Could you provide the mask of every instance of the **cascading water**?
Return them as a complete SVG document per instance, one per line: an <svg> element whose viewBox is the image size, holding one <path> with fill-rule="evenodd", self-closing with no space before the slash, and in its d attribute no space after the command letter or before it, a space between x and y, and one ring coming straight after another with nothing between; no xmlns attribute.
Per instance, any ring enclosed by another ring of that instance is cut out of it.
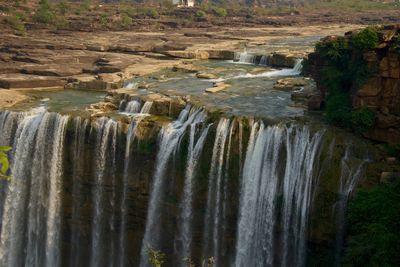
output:
<svg viewBox="0 0 400 267"><path fill-rule="evenodd" d="M221 212L222 206L222 194L221 189L224 185L222 180L223 174L224 155L226 142L229 132L230 120L224 118L219 121L217 129L212 158L212 163L209 176L210 178L208 187L206 213L204 223L205 226L203 242L203 259L207 259L214 256L220 255L221 240L220 231L222 226L221 223L222 217ZM216 258L216 265L217 267L219 258Z"/></svg>
<svg viewBox="0 0 400 267"><path fill-rule="evenodd" d="M193 207L192 203L193 201L193 192L195 171L208 133L209 126L205 127L202 132L196 143L195 144L195 139L197 124L192 123L190 126L188 155L183 194L180 204L180 224L177 236L175 239L175 248L178 259L183 259L191 256L192 236L192 231L191 226L193 217L192 213ZM181 261L181 266L183 267L187 265L184 261Z"/></svg>
<svg viewBox="0 0 400 267"><path fill-rule="evenodd" d="M235 266L302 266L304 262L304 254L307 223L312 192L312 182L313 175L312 171L322 134L318 133L311 137L307 128L284 128L279 126L265 127L263 123L253 125L243 172L242 189L240 200L240 209ZM278 222L283 222L283 233L278 239L282 245L278 248L273 234ZM282 196L282 211L277 213L277 202L278 196ZM280 260L274 259L275 251L282 251ZM286 161L286 165L282 171L281 166L282 160ZM277 218L277 214L282 214L282 218Z"/></svg>
<svg viewBox="0 0 400 267"><path fill-rule="evenodd" d="M107 118L101 118L96 121L95 128L97 132L95 147L95 150L98 152L95 161L95 183L93 186L94 191L93 196L94 212L92 222L92 234L91 255L90 266L94 267L98 266L107 261L104 253L108 244L106 244L104 236L107 229L105 221L106 219L103 212L104 192L104 179L107 174L104 170L112 168L106 168L107 163L115 167L116 140L118 125L116 122ZM112 253L114 249L111 242L108 253ZM113 226L108 228L112 230Z"/></svg>
<svg viewBox="0 0 400 267"><path fill-rule="evenodd" d="M313 216L317 216L319 184L324 182L320 162L329 161L336 182L338 199L329 202L338 221L336 229L339 233L333 243L342 244L343 222L348 198L362 177L367 161L352 154L353 146L344 144L348 149L344 156L334 160L329 159L337 147L324 131L291 123L274 125L267 125L261 121L222 118L216 124L206 124L206 111L187 106L176 121L163 124L157 140L147 150L141 139L144 129L138 127L143 117L132 116L129 126L105 117L91 121L80 118L69 119L68 117L38 109L27 112L0 112L0 145L12 145L11 162L12 179L1 192L0 203L2 212L0 250L0 266L148 266L147 244L159 251L168 248L166 266L186 266L181 259L189 257L198 265L213 256L216 266L305 266L307 241L313 228Z"/></svg>
<svg viewBox="0 0 400 267"><path fill-rule="evenodd" d="M143 106L140 112L142 114L150 114L150 113L153 103L152 101L146 101Z"/></svg>
<svg viewBox="0 0 400 267"><path fill-rule="evenodd" d="M202 122L206 117L206 113L202 110L196 109L192 109L188 105L181 113L176 121L173 122L162 128L160 135L160 142L156 165L156 169L153 179L152 187L150 195L148 211L144 236L142 244L140 266L149 266L147 247L148 246L159 250L161 234L161 226L159 218L161 213L162 201L164 193L165 171L169 160L171 156L178 148L178 146L188 126L192 124L196 124Z"/></svg>
<svg viewBox="0 0 400 267"><path fill-rule="evenodd" d="M79 179L83 176L84 168L84 163L82 160L85 156L84 146L86 138L86 133L89 126L89 120L83 120L79 117L75 117L73 121L74 129L74 137L72 145L74 159L82 159L72 162L73 177L72 181L73 185L73 190L72 194L73 200L72 216L71 237L70 260L70 266L80 266L81 251L80 246L83 237L81 235L78 223L77 223L81 217L82 213L81 204L83 201L83 189L82 183Z"/></svg>
<svg viewBox="0 0 400 267"><path fill-rule="evenodd" d="M0 256L1 266L60 266L60 239L61 231L60 227L61 221L60 211L61 207L61 190L63 167L62 161L64 150L64 138L68 117L46 112L45 110L37 110L30 114L24 114L14 136L14 146L12 164L12 179L8 186L5 199L1 233Z"/></svg>

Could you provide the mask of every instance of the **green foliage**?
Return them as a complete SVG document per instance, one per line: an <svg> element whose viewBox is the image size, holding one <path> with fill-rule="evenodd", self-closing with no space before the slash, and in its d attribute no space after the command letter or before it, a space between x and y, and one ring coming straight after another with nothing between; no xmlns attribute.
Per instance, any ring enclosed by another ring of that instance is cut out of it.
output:
<svg viewBox="0 0 400 267"><path fill-rule="evenodd" d="M69 8L67 2L64 1L60 1L58 5L58 7L60 14L64 16L64 14L65 16Z"/></svg>
<svg viewBox="0 0 400 267"><path fill-rule="evenodd" d="M216 15L219 17L226 17L228 13L227 14L227 10L221 7L213 7L212 10L215 14Z"/></svg>
<svg viewBox="0 0 400 267"><path fill-rule="evenodd" d="M84 11L89 11L91 7L92 1L90 0L84 0L81 5L81 9L86 10Z"/></svg>
<svg viewBox="0 0 400 267"><path fill-rule="evenodd" d="M0 179L7 179L11 178L7 175L9 168L9 162L7 153L11 150L11 147L4 146L0 146Z"/></svg>
<svg viewBox="0 0 400 267"><path fill-rule="evenodd" d="M357 195L350 203L348 214L349 230L348 244L344 259L344 266L354 267L385 266L400 266L400 231L400 179L396 179L392 184L382 184L377 186L370 191L360 191Z"/></svg>
<svg viewBox="0 0 400 267"><path fill-rule="evenodd" d="M151 9L151 8L146 11L146 15L152 18L158 18L159 16L159 14L157 10L155 9Z"/></svg>
<svg viewBox="0 0 400 267"><path fill-rule="evenodd" d="M26 30L24 24L18 15L13 15L11 16L7 16L5 20L7 24L11 26L14 30L21 34L25 33Z"/></svg>
<svg viewBox="0 0 400 267"><path fill-rule="evenodd" d="M354 48L363 50L364 49L372 49L376 47L379 43L379 39L378 36L376 29L371 27L367 27L359 32L356 36L354 36L352 40L352 44Z"/></svg>
<svg viewBox="0 0 400 267"><path fill-rule="evenodd" d="M152 266L157 267L161 267L164 262L165 257L166 255L160 251L158 251L154 249L150 246L148 244L147 249L147 251L149 255L149 262Z"/></svg>
<svg viewBox="0 0 400 267"><path fill-rule="evenodd" d="M315 50L327 65L323 70L321 74L321 80L328 91L328 96L326 100L326 113L328 122L343 127L351 128L356 132L360 134L368 130L374 124L374 113L366 108L354 111L352 111L351 94L352 89L361 85L366 82L368 78L374 70L370 69L364 59L362 50L353 46L356 45L364 47L375 47L377 40L374 36L377 35L373 28L365 28L350 41L343 37L337 37L322 41L316 44ZM307 72L307 61L305 64Z"/></svg>
<svg viewBox="0 0 400 267"><path fill-rule="evenodd" d="M132 23L132 19L126 14L122 14L121 17L121 26L125 28L129 27Z"/></svg>
<svg viewBox="0 0 400 267"><path fill-rule="evenodd" d="M51 7L48 1L49 0L40 0L38 7L33 18L36 22L47 24L50 24L54 22L56 17L55 18L55 14L52 12Z"/></svg>
<svg viewBox="0 0 400 267"><path fill-rule="evenodd" d="M364 133L373 126L375 118L375 113L370 110L366 107L362 108L351 112L351 125L355 132L360 134Z"/></svg>
<svg viewBox="0 0 400 267"><path fill-rule="evenodd" d="M206 12L202 10L198 10L196 13L196 17L202 18L207 16Z"/></svg>
<svg viewBox="0 0 400 267"><path fill-rule="evenodd" d="M349 127L351 124L351 100L348 94L344 93L334 93L329 96L327 100L326 107L326 114L328 122L343 127Z"/></svg>

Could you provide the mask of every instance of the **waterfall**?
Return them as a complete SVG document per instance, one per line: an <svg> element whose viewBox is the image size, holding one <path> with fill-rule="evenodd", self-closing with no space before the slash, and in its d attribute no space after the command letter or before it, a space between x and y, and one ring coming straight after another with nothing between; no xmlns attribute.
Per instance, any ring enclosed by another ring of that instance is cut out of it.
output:
<svg viewBox="0 0 400 267"><path fill-rule="evenodd" d="M347 211L347 207L348 201L351 195L355 189L366 168L366 164L370 161L366 158L358 164L351 163L354 159L350 158L351 151L350 150L351 145L348 145L344 156L341 161L340 167L341 171L339 187L339 192L340 198L337 204L336 211L338 216L337 221L338 226L337 227L336 243L335 260L335 265L340 267L340 258L343 245L345 230L345 216Z"/></svg>
<svg viewBox="0 0 400 267"><path fill-rule="evenodd" d="M107 118L101 118L96 121L95 128L97 132L95 147L96 155L94 168L95 175L95 179L93 187L93 206L94 206L92 222L92 236L91 253L90 266L94 267L99 266L106 261L105 254L107 245L105 241L105 235L107 230L107 225L105 222L104 209L103 205L104 199L105 179L107 176L106 169L107 165L115 165L116 139L118 124L114 121Z"/></svg>
<svg viewBox="0 0 400 267"><path fill-rule="evenodd" d="M49 113L43 110L38 110L31 114L26 113L17 128L14 139L14 147L11 171L12 177L7 189L2 222L0 253L1 266L58 266L60 262L60 237L61 231L60 227L61 221L60 211L61 207L61 179L63 171L63 161L64 138L68 117L53 113Z"/></svg>
<svg viewBox="0 0 400 267"><path fill-rule="evenodd" d="M347 203L363 176L368 160L363 157L355 140L342 143L340 132L333 138L321 128L289 122L284 124L270 125L256 119L222 118L212 125L204 110L187 106L176 121L154 125L150 130L158 131L158 139L135 140L139 123L146 115L133 116L125 137L123 124L107 118L88 120L77 117L72 119L40 108L25 112L0 112L0 144L13 146L10 156L12 180L1 183L0 200L0 266L49 266L148 266L147 245L166 254L165 265L186 266L181 260L189 256L197 266L212 256L215 261L214 266L303 266L307 263L306 250L314 251L307 241L314 241L314 234L327 223L323 217L320 223L321 207L328 210L328 219L334 218L327 234L333 236L330 251L334 256L336 243L336 260L338 264L343 242ZM147 113L151 107L151 102L147 102L137 112ZM325 196L328 185L331 195Z"/></svg>
<svg viewBox="0 0 400 267"><path fill-rule="evenodd" d="M261 57L259 65L266 66L268 66L268 56L265 55L261 56Z"/></svg>
<svg viewBox="0 0 400 267"><path fill-rule="evenodd" d="M128 100L124 99L120 102L119 109L120 111L124 113L130 114L150 114L150 113L153 103L152 101L146 101L142 106L140 101L138 100Z"/></svg>
<svg viewBox="0 0 400 267"><path fill-rule="evenodd" d="M71 237L70 260L70 267L79 266L81 253L80 244L82 240L81 231L79 228L79 221L81 217L81 207L83 200L82 184L82 180L84 169L84 158L85 154L84 147L85 149L86 132L88 128L89 124L89 120L84 120L80 117L76 117L73 121L74 129L74 137L72 145L73 155L73 159L77 159L72 162L72 177L73 188L72 195L73 199L72 216Z"/></svg>
<svg viewBox="0 0 400 267"><path fill-rule="evenodd" d="M152 101L146 101L142 108L140 112L142 114L150 114L150 113L153 103Z"/></svg>
<svg viewBox="0 0 400 267"><path fill-rule="evenodd" d="M221 189L223 185L222 179L223 175L224 154L226 142L229 133L230 119L222 118L219 122L217 129L214 145L209 178L206 212L204 224L205 225L203 243L203 259L207 259L210 257L215 257L216 261L215 266L218 266L219 259L218 257L220 249L221 241L220 231L221 227L221 203L222 205Z"/></svg>
<svg viewBox="0 0 400 267"><path fill-rule="evenodd" d="M160 217L163 197L164 193L165 175L166 167L171 155L176 151L187 127L192 123L196 124L203 121L206 117L206 113L202 110L198 109L192 109L188 105L181 113L176 121L173 122L162 128L160 135L160 142L156 165L156 169L154 174L150 196L145 232L142 243L140 266L149 266L148 257L147 246L150 246L158 250L161 242L160 237L161 232Z"/></svg>
<svg viewBox="0 0 400 267"><path fill-rule="evenodd" d="M277 126L265 127L263 123L253 125L248 147L243 173L243 177L240 200L238 231L235 266L274 266L278 264L276 259L274 259L275 251L283 251L280 266L302 266L304 261L306 230L312 193L313 172L312 172L322 134L318 132L312 136L306 127L300 128ZM283 224L283 234L280 236L282 247L276 247L274 229L281 220ZM277 218L277 198L282 194L282 219ZM281 171L283 156L285 159L284 170Z"/></svg>
<svg viewBox="0 0 400 267"><path fill-rule="evenodd" d="M141 106L141 105L140 101L136 100L132 100L127 103L125 108L124 111L125 112L131 114L139 113Z"/></svg>
<svg viewBox="0 0 400 267"><path fill-rule="evenodd" d="M207 136L210 125L204 128L201 134L196 143L195 142L195 137L197 125L193 123L190 126L188 154L187 164L185 177L185 181L183 191L183 195L180 204L180 221L179 230L176 238L175 245L176 254L178 259L183 259L191 256L192 234L191 224L192 222L192 212L193 192L195 171ZM182 267L186 266L183 261L180 261Z"/></svg>
<svg viewBox="0 0 400 267"><path fill-rule="evenodd" d="M238 63L249 64L257 64L256 59L257 59L256 55L250 54L246 51L242 52L239 52L235 53L235 61L240 62Z"/></svg>

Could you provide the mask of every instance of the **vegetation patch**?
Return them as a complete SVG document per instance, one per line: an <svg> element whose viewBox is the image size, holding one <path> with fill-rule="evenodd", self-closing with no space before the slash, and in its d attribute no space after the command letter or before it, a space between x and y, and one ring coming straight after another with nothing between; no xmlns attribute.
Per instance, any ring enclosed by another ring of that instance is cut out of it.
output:
<svg viewBox="0 0 400 267"><path fill-rule="evenodd" d="M375 115L372 111L367 108L356 110L352 110L352 93L354 89L365 83L375 70L368 67L363 55L364 50L375 48L379 42L378 34L375 28L369 27L361 31L351 38L340 37L336 37L324 40L316 44L315 50L318 55L324 62L327 65L321 73L323 84L327 89L326 106L326 115L328 122L338 126L352 129L356 133L362 134L372 127L374 123ZM305 61L304 68L309 68L309 62Z"/></svg>
<svg viewBox="0 0 400 267"><path fill-rule="evenodd" d="M400 231L400 180L399 178L391 184L381 184L369 191L362 191L358 193L354 200L351 201L348 212L349 226L349 234L348 243L343 264L345 266L363 267L372 266L400 266Z"/></svg>

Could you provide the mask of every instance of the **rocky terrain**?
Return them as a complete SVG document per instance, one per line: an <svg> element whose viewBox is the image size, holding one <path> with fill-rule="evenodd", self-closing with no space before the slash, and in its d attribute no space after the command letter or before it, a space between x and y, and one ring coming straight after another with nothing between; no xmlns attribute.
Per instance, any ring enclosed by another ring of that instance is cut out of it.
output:
<svg viewBox="0 0 400 267"><path fill-rule="evenodd" d="M351 89L351 99L353 109L367 108L375 114L373 126L363 135L369 138L378 141L393 143L399 142L400 138L400 43L400 26L386 26L379 29L377 33L379 38L377 45L372 48L361 50L353 48L351 54L354 59L361 52L361 59L363 64L368 66L368 76L358 84L354 84ZM309 55L312 67L312 76L315 78L319 88L323 95L329 95L329 90L327 84L324 80L327 72L331 72L332 63L318 51ZM356 34L360 31L353 31L345 33L345 39L350 42L354 42ZM322 43L328 45L337 41L338 37L332 36L324 39ZM356 80L356 76L352 79Z"/></svg>

